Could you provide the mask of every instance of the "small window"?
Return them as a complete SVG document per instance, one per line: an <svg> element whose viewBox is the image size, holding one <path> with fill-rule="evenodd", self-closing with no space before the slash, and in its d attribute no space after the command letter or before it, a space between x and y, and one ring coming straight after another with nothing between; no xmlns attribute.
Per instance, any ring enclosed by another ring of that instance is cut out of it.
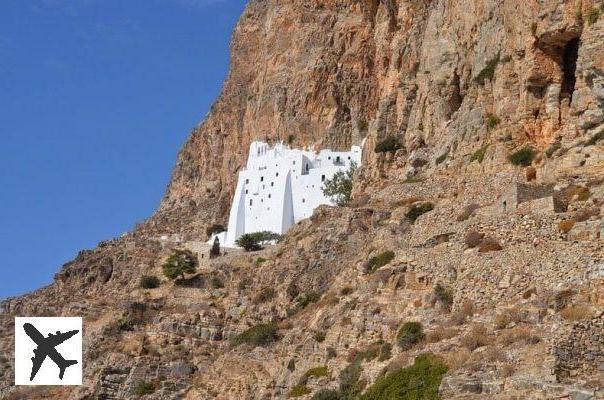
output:
<svg viewBox="0 0 604 400"><path fill-rule="evenodd" d="M246 179L245 183L248 184L249 184L249 179Z"/></svg>
<svg viewBox="0 0 604 400"><path fill-rule="evenodd" d="M249 205L252 206L253 202L252 198L251 200L250 198Z"/></svg>
<svg viewBox="0 0 604 400"><path fill-rule="evenodd" d="M297 164L296 163L296 161L293 161L293 165Z"/></svg>
<svg viewBox="0 0 604 400"><path fill-rule="evenodd" d="M271 182L271 187L274 187L274 182Z"/></svg>
<svg viewBox="0 0 604 400"><path fill-rule="evenodd" d="M331 160L331 156L330 157L329 155L328 160Z"/></svg>
<svg viewBox="0 0 604 400"><path fill-rule="evenodd" d="M270 193L268 196L269 199L272 197Z"/></svg>
<svg viewBox="0 0 604 400"><path fill-rule="evenodd" d="M263 185L263 191L265 189L265 185Z"/></svg>
<svg viewBox="0 0 604 400"><path fill-rule="evenodd" d="M264 177L261 177L260 181L263 182L264 181Z"/></svg>
<svg viewBox="0 0 604 400"><path fill-rule="evenodd" d="M326 178L326 176L324 175L321 176L321 181L324 182Z"/></svg>
<svg viewBox="0 0 604 400"><path fill-rule="evenodd" d="M305 199L302 199L302 203L305 203Z"/></svg>
<svg viewBox="0 0 604 400"><path fill-rule="evenodd" d="M348 160L351 160L351 158L352 157L348 156Z"/></svg>
<svg viewBox="0 0 604 400"><path fill-rule="evenodd" d="M246 188L245 193L245 194L249 194L247 193L249 192Z"/></svg>

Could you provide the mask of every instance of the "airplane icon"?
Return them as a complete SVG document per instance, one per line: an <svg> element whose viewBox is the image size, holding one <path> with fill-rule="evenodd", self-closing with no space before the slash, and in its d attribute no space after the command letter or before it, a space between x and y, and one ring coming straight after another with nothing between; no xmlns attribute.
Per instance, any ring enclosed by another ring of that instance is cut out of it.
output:
<svg viewBox="0 0 604 400"><path fill-rule="evenodd" d="M34 351L35 356L31 358L32 362L32 369L30 379L32 382L47 356L58 366L60 370L59 377L62 381L64 375L65 369L70 366L79 363L75 360L65 360L63 356L55 349L55 347L77 334L80 330L74 330L62 333L58 330L54 336L51 332L46 338L30 323L25 323L23 327L26 333L38 346Z"/></svg>

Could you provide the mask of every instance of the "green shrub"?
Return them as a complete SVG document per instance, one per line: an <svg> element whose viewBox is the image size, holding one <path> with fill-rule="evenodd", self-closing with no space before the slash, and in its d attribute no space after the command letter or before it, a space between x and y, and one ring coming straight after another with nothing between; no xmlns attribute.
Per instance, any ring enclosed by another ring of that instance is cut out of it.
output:
<svg viewBox="0 0 604 400"><path fill-rule="evenodd" d="M210 237L215 234L221 233L227 230L225 228L223 225L218 224L214 224L212 225L206 229L206 233L208 237Z"/></svg>
<svg viewBox="0 0 604 400"><path fill-rule="evenodd" d="M434 288L434 293L435 297L442 305L446 310L450 310L452 306L453 302L453 296L451 292L443 286L441 284L437 284Z"/></svg>
<svg viewBox="0 0 604 400"><path fill-rule="evenodd" d="M146 289L154 289L159 287L160 285L160 280L155 276L154 276L145 275L140 278L140 282L139 284L141 288Z"/></svg>
<svg viewBox="0 0 604 400"><path fill-rule="evenodd" d="M198 258L189 250L183 250L175 249L163 265L162 268L164 275L170 279L175 279L180 276L184 279L184 273L194 273L198 265Z"/></svg>
<svg viewBox="0 0 604 400"><path fill-rule="evenodd" d="M353 293L354 289L352 287L348 286L344 287L343 287L340 292L341 295L346 296L352 293Z"/></svg>
<svg viewBox="0 0 604 400"><path fill-rule="evenodd" d="M259 266L263 264L263 263L267 261L267 259L262 257L258 257L255 262L256 265Z"/></svg>
<svg viewBox="0 0 604 400"><path fill-rule="evenodd" d="M329 375L329 371L327 366L319 366L311 368L305 372L304 376L308 378L313 377L324 377Z"/></svg>
<svg viewBox="0 0 604 400"><path fill-rule="evenodd" d="M426 202L418 205L413 205L409 211L407 212L406 216L413 225L419 217L424 214L433 210L434 209L434 205L430 202Z"/></svg>
<svg viewBox="0 0 604 400"><path fill-rule="evenodd" d="M376 381L359 399L362 400L387 400L391 399L404 400L441 400L438 392L442 379L447 370L446 365L437 356L430 354L424 354L417 357L413 365L395 372L390 373L380 377Z"/></svg>
<svg viewBox="0 0 604 400"><path fill-rule="evenodd" d="M353 362L342 370L339 377L339 387L340 395L344 399L354 399L362 392L366 385L365 381L360 380L362 369L360 362Z"/></svg>
<svg viewBox="0 0 604 400"><path fill-rule="evenodd" d="M314 291L309 291L301 294L296 298L296 305L293 307L287 310L287 315L290 316L294 315L305 308L310 304L316 302L321 298L322 294L318 292Z"/></svg>
<svg viewBox="0 0 604 400"><path fill-rule="evenodd" d="M423 332L423 328L421 323L417 322L406 322L399 330L397 334L397 343L403 350L407 350L424 339L425 335Z"/></svg>
<svg viewBox="0 0 604 400"><path fill-rule="evenodd" d="M470 162L477 161L480 163L482 163L486 154L487 148L488 150L489 145L485 145L473 153L470 159Z"/></svg>
<svg viewBox="0 0 604 400"><path fill-rule="evenodd" d="M272 242L280 242L283 238L283 236L279 234L267 231L260 231L262 232L257 232L245 234L239 237L235 242L236 245L243 248L247 252L262 250L263 246Z"/></svg>
<svg viewBox="0 0 604 400"><path fill-rule="evenodd" d="M488 61L483 69L479 73L474 80L481 85L485 85L484 84L486 80L491 80L494 76L496 68L500 62L501 56L499 51L495 57Z"/></svg>
<svg viewBox="0 0 604 400"><path fill-rule="evenodd" d="M287 143L291 145L295 140L295 135L291 134L289 134L287 138Z"/></svg>
<svg viewBox="0 0 604 400"><path fill-rule="evenodd" d="M356 163L352 162L348 170L346 171L337 171L332 178L325 181L322 190L323 194L331 199L337 206L345 206L349 204L352 196L353 182L354 175L357 168Z"/></svg>
<svg viewBox="0 0 604 400"><path fill-rule="evenodd" d="M273 323L268 323L266 324L260 324L250 328L232 339L232 345L237 346L243 344L250 344L256 346L266 346L278 340L277 325Z"/></svg>
<svg viewBox="0 0 604 400"><path fill-rule="evenodd" d="M144 381L141 381L137 382L134 388L134 392L136 396L143 396L148 394L152 394L155 390L155 387L153 383Z"/></svg>
<svg viewBox="0 0 604 400"><path fill-rule="evenodd" d="M303 396L311 393L310 389L304 385L297 385L295 386L294 386L290 392L289 391L288 397L292 398L301 397Z"/></svg>
<svg viewBox="0 0 604 400"><path fill-rule="evenodd" d="M526 167L531 165L534 158L535 158L536 154L535 150L529 147L526 147L522 149L515 152L508 156L508 161L517 166L522 166Z"/></svg>
<svg viewBox="0 0 604 400"><path fill-rule="evenodd" d="M345 400L345 398L341 395L339 391L331 389L323 389L321 390L320 390L314 394L311 400Z"/></svg>
<svg viewBox="0 0 604 400"><path fill-rule="evenodd" d="M367 268L367 273L372 273L391 262L395 258L395 253L389 250L373 257L368 261Z"/></svg>
<svg viewBox="0 0 604 400"><path fill-rule="evenodd" d="M271 287L265 287L261 289L261 290L256 296L253 300L254 304L261 304L267 302L271 300L275 297L276 293L275 289Z"/></svg>
<svg viewBox="0 0 604 400"><path fill-rule="evenodd" d="M601 10L598 7L594 6L589 9L587 13L586 18L588 25L591 25L597 22L601 14Z"/></svg>
<svg viewBox="0 0 604 400"><path fill-rule="evenodd" d="M401 146L397 138L393 136L389 136L384 139L376 144L375 149L374 148L375 153L381 153L394 152L400 149Z"/></svg>
<svg viewBox="0 0 604 400"><path fill-rule="evenodd" d="M487 127L490 129L493 129L497 127L501 121L501 119L497 116L493 114L489 113L488 112L486 119L487 123Z"/></svg>

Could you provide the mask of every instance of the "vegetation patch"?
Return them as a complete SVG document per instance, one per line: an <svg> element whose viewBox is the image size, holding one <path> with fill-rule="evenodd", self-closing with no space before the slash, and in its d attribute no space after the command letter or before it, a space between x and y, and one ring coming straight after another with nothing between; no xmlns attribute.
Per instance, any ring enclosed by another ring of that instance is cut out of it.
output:
<svg viewBox="0 0 604 400"><path fill-rule="evenodd" d="M395 252L388 250L373 257L368 261L367 268L367 273L372 273L391 262L395 256Z"/></svg>
<svg viewBox="0 0 604 400"><path fill-rule="evenodd" d="M164 275L170 279L175 279L179 276L184 279L184 273L194 273L198 265L198 258L189 250L183 250L175 249L163 265L162 268Z"/></svg>
<svg viewBox="0 0 604 400"><path fill-rule="evenodd" d="M380 153L395 152L401 148L401 144L395 136L389 136L384 139L376 144L375 149L374 148L375 153Z"/></svg>
<svg viewBox="0 0 604 400"><path fill-rule="evenodd" d="M258 251L262 249L267 244L275 242L279 242L283 239L282 235L273 232L265 231L260 231L262 232L257 232L245 234L241 236L235 241L236 245L243 248L246 252Z"/></svg>
<svg viewBox="0 0 604 400"><path fill-rule="evenodd" d="M412 224L414 224L418 218L422 215L431 211L435 208L434 207L433 203L428 202L417 205L413 205L409 211L407 212L406 216Z"/></svg>
<svg viewBox="0 0 604 400"><path fill-rule="evenodd" d="M592 6L587 12L586 16L586 20L589 26L590 25L594 24L598 21L601 14L601 9L596 6Z"/></svg>
<svg viewBox="0 0 604 400"><path fill-rule="evenodd" d="M488 113L486 117L487 126L489 129L493 129L495 128L500 124L501 120L497 115L490 113Z"/></svg>
<svg viewBox="0 0 604 400"><path fill-rule="evenodd" d="M345 399L341 396L339 391L332 389L323 389L321 390L320 390L314 394L311 400L343 400Z"/></svg>
<svg viewBox="0 0 604 400"><path fill-rule="evenodd" d="M470 162L477 161L480 163L482 163L486 154L487 148L488 150L489 145L485 145L480 148L473 153L470 159Z"/></svg>
<svg viewBox="0 0 604 400"><path fill-rule="evenodd" d="M517 151L508 156L508 161L514 165L527 167L531 165L536 155L536 151L530 147L525 147Z"/></svg>
<svg viewBox="0 0 604 400"><path fill-rule="evenodd" d="M318 301L321 299L322 295L320 292L314 291L307 291L297 296L296 301L296 305L293 307L287 310L288 317L294 315L305 308L309 305Z"/></svg>
<svg viewBox="0 0 604 400"><path fill-rule="evenodd" d="M438 165L445 161L447 158L449 154L449 151L448 151L441 155L442 156L437 157L435 161L436 165Z"/></svg>
<svg viewBox="0 0 604 400"><path fill-rule="evenodd" d="M604 129L601 130L590 138L586 143L587 146L595 145L595 144L604 139Z"/></svg>
<svg viewBox="0 0 604 400"><path fill-rule="evenodd" d="M293 398L301 397L311 393L310 389L304 385L298 385L294 386L290 392L289 391L288 397Z"/></svg>
<svg viewBox="0 0 604 400"><path fill-rule="evenodd" d="M346 171L339 171L330 179L326 180L322 189L323 194L331 199L337 206L345 206L349 204L352 198L353 179L357 167L356 163L352 162L349 169Z"/></svg>
<svg viewBox="0 0 604 400"><path fill-rule="evenodd" d="M423 340L425 336L423 329L422 324L418 322L406 322L399 330L397 337L397 343L403 350L407 350L411 348L416 344Z"/></svg>
<svg viewBox="0 0 604 400"><path fill-rule="evenodd" d="M492 80L494 76L497 67L501 59L501 54L499 51L493 58L488 61L483 69L479 73L474 80L481 85L484 85L487 80Z"/></svg>
<svg viewBox="0 0 604 400"><path fill-rule="evenodd" d="M450 290L446 289L445 287L438 283L434 288L433 293L437 301L448 311L450 311L453 304L453 295Z"/></svg>
<svg viewBox="0 0 604 400"><path fill-rule="evenodd" d="M139 284L141 288L146 289L154 289L159 287L160 285L160 280L156 276L144 275L140 278L140 282Z"/></svg>
<svg viewBox="0 0 604 400"><path fill-rule="evenodd" d="M267 346L278 340L277 325L273 323L269 323L267 324L260 324L250 328L232 339L232 345L237 346L243 344L250 344L256 346Z"/></svg>
<svg viewBox="0 0 604 400"><path fill-rule="evenodd" d="M387 400L391 399L404 400L439 400L440 398L438 391L442 379L448 368L440 358L432 354L424 354L416 357L413 365L385 375L380 377L376 381L359 399L362 400Z"/></svg>

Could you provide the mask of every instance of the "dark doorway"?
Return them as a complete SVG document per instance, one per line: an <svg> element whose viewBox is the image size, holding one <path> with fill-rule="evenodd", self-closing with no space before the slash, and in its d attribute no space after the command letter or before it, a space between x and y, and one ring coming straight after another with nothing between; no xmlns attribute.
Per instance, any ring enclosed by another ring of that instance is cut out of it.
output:
<svg viewBox="0 0 604 400"><path fill-rule="evenodd" d="M579 46L580 42L578 38L576 38L569 41L565 46L563 55L562 64L563 77L561 93L563 97L571 98L575 88L576 79L575 77Z"/></svg>

